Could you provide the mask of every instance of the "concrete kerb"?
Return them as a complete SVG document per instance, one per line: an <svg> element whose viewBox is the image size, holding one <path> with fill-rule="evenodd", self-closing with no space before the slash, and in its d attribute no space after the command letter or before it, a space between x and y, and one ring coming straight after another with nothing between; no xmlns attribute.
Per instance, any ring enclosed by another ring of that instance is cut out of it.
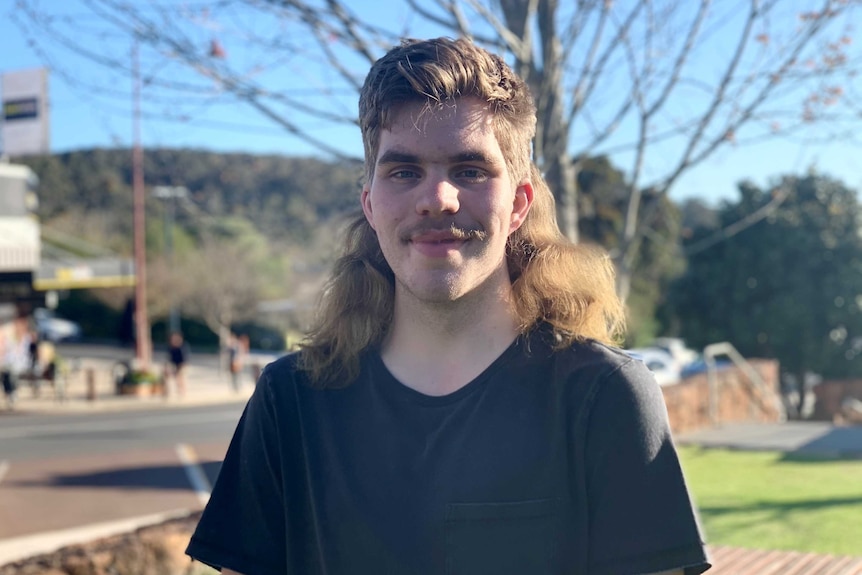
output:
<svg viewBox="0 0 862 575"><path fill-rule="evenodd" d="M161 513L48 532L0 540L0 567L41 555L55 552L68 546L85 544L104 538L133 532L140 528L163 523L173 519L182 518L191 515L194 511L186 509L180 509Z"/></svg>

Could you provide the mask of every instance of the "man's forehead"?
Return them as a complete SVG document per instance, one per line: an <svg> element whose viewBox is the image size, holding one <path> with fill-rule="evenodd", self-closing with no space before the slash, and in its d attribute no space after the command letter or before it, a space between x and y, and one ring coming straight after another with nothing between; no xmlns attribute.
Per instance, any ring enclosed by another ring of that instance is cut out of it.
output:
<svg viewBox="0 0 862 575"><path fill-rule="evenodd" d="M392 117L391 125L384 127L380 133L376 163L390 163L394 161L410 162L433 155L438 160L463 161L484 161L488 163L497 163L503 158L496 158L501 152L493 127L493 117L484 103L477 99L462 98L441 106L429 107L423 104L403 105Z"/></svg>
<svg viewBox="0 0 862 575"><path fill-rule="evenodd" d="M435 122L457 123L466 128L482 129L492 124L493 116L487 104L475 97L462 97L438 103L420 101L403 103L393 108L388 116L389 121L383 126L383 130L394 131L408 129L422 131Z"/></svg>

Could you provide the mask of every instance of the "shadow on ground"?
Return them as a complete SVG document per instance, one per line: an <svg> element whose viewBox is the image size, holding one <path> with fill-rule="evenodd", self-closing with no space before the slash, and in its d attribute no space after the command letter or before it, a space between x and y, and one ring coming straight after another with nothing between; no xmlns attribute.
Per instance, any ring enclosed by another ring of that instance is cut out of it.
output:
<svg viewBox="0 0 862 575"><path fill-rule="evenodd" d="M5 485L11 487L49 487L60 488L97 487L134 490L141 489L189 490L191 485L185 469L181 464L176 465L165 465L132 467L82 474L58 474L41 481L6 481ZM199 464L211 486L215 481L221 467L221 461L207 461Z"/></svg>

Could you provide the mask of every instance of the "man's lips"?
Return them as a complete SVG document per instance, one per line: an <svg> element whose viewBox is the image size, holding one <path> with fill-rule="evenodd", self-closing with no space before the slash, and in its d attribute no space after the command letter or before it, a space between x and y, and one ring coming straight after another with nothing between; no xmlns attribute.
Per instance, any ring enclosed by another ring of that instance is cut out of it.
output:
<svg viewBox="0 0 862 575"><path fill-rule="evenodd" d="M469 238L462 237L458 237L452 234L450 230L443 232L428 232L416 234L410 237L410 241L414 243L430 243L434 244L447 243L453 243L465 241Z"/></svg>
<svg viewBox="0 0 862 575"><path fill-rule="evenodd" d="M429 258L450 258L454 252L461 250L464 245L474 238L482 237L483 232L467 227L463 228L453 224L448 227L442 227L438 225L419 224L406 231L402 236L403 240L419 253Z"/></svg>
<svg viewBox="0 0 862 575"><path fill-rule="evenodd" d="M432 258L447 258L454 252L460 250L463 245L470 240L467 238L458 238L454 237L449 233L444 234L434 233L425 233L412 236L408 241L412 248L427 257Z"/></svg>

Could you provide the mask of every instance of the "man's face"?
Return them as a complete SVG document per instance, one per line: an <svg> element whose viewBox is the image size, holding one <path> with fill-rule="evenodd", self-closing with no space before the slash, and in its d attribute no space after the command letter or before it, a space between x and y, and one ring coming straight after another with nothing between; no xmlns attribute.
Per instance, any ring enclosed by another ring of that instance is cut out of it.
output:
<svg viewBox="0 0 862 575"><path fill-rule="evenodd" d="M410 297L429 302L455 301L479 289L486 293L509 286L505 255L507 237L523 223L532 200L532 189L528 181L513 182L493 129L492 116L479 99L463 98L438 110L424 112L421 104L405 105L396 115L392 127L382 131L372 182L362 191L362 206L370 225L375 229L382 251L396 278L397 297Z"/></svg>

